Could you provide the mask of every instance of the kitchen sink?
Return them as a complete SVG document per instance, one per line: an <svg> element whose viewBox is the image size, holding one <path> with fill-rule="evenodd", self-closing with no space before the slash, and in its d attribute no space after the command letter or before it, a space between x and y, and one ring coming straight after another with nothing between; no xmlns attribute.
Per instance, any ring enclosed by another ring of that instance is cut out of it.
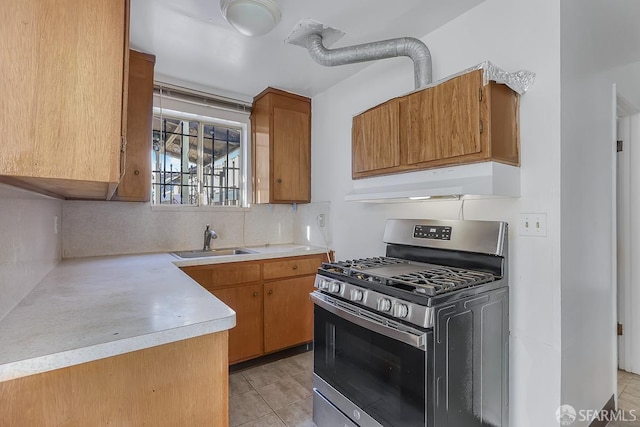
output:
<svg viewBox="0 0 640 427"><path fill-rule="evenodd" d="M228 249L208 250L210 251L200 250L195 250L176 252L172 252L172 256L173 255L179 258L190 258L211 257L222 256L239 255L254 254L258 252L244 248L226 248Z"/></svg>

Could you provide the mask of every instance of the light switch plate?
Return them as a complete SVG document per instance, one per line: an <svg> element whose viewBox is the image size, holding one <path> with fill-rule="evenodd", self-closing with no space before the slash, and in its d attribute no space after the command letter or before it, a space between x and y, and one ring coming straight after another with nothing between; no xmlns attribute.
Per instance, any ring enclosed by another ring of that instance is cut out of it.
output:
<svg viewBox="0 0 640 427"><path fill-rule="evenodd" d="M547 217L546 213L521 213L519 223L519 233L521 236L525 236L546 237L547 233Z"/></svg>

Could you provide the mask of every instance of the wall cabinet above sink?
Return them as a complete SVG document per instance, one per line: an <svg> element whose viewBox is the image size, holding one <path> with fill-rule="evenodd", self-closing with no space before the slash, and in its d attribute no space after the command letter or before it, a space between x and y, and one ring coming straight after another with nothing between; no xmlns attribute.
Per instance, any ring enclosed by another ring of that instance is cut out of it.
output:
<svg viewBox="0 0 640 427"><path fill-rule="evenodd" d="M505 85L492 82L485 86L483 82L483 70L476 70L399 98L394 99L372 108L353 118L352 135L352 175L353 179L484 161L494 161L511 165L519 165L519 134L518 123L519 95Z"/></svg>
<svg viewBox="0 0 640 427"><path fill-rule="evenodd" d="M272 88L268 88L254 98L251 117L252 137L253 186L255 203L309 203L311 199L311 159L311 102L309 98Z"/></svg>

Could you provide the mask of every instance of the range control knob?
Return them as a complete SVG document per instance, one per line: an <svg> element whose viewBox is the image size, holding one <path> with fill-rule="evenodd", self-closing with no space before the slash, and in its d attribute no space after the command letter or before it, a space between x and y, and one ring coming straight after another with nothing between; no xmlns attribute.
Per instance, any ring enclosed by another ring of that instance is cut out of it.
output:
<svg viewBox="0 0 640 427"><path fill-rule="evenodd" d="M327 290L329 286L329 281L324 279L320 279L318 283L318 289L323 290Z"/></svg>
<svg viewBox="0 0 640 427"><path fill-rule="evenodd" d="M391 302L389 299L385 298L379 298L377 302L377 309L380 311L388 312L391 308Z"/></svg>
<svg viewBox="0 0 640 427"><path fill-rule="evenodd" d="M362 291L358 289L351 289L350 294L350 300L358 302L363 300L363 296L364 296Z"/></svg>
<svg viewBox="0 0 640 427"><path fill-rule="evenodd" d="M341 290L341 282L333 281L328 285L328 291L331 293L339 293Z"/></svg>
<svg viewBox="0 0 640 427"><path fill-rule="evenodd" d="M408 315L408 306L405 304L397 303L393 305L393 316L395 317L402 318L406 318Z"/></svg>

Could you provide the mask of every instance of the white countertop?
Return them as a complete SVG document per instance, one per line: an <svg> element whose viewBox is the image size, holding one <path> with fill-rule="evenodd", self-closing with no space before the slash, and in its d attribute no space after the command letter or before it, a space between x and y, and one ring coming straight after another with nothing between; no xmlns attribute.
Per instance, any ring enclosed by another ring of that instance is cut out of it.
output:
<svg viewBox="0 0 640 427"><path fill-rule="evenodd" d="M177 267L324 253L324 249L300 245L275 245L255 248L256 254L186 259L182 260L168 254L148 254L90 258L65 259L53 269L31 293L0 321L0 381L5 381L207 334L229 329L235 326L235 312L191 279Z"/></svg>

